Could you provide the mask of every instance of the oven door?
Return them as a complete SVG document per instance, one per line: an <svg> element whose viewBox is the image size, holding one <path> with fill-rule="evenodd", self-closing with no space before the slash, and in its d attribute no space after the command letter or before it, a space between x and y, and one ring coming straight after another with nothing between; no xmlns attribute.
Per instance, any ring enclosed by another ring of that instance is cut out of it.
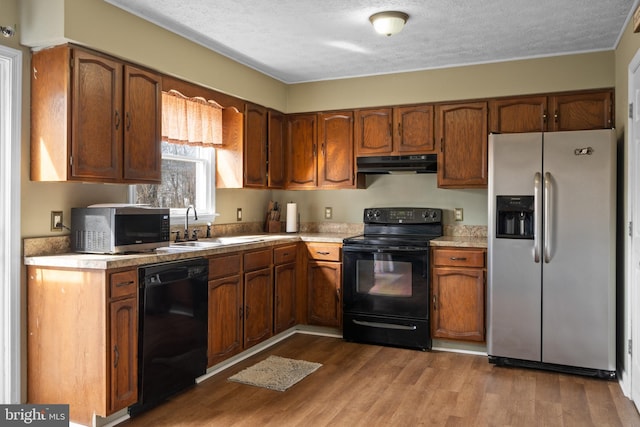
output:
<svg viewBox="0 0 640 427"><path fill-rule="evenodd" d="M429 301L429 270L428 265L429 247L372 247L364 245L344 245L343 250L343 308L345 313L354 313L407 318L428 319Z"/></svg>

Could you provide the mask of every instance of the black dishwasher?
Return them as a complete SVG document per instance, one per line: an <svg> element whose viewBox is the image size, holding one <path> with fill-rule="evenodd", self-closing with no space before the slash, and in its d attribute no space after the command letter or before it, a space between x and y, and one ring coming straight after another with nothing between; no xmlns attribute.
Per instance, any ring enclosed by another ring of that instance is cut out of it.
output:
<svg viewBox="0 0 640 427"><path fill-rule="evenodd" d="M194 384L196 378L206 372L207 360L208 300L208 261L203 258L184 260L144 266L139 268L139 333L138 339L139 363L138 377L139 395L138 403L129 408L129 414L135 415L157 405L172 395Z"/></svg>

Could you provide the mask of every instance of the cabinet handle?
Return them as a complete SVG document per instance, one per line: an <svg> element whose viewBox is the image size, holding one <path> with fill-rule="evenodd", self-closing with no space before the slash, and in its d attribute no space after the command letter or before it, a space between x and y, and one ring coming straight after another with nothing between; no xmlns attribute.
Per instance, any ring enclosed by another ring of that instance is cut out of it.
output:
<svg viewBox="0 0 640 427"><path fill-rule="evenodd" d="M317 254L322 255L328 255L331 253L327 251L316 251Z"/></svg>
<svg viewBox="0 0 640 427"><path fill-rule="evenodd" d="M543 124L547 122L547 112L545 109L543 112L543 117L542 115L543 120Z"/></svg>
<svg viewBox="0 0 640 427"><path fill-rule="evenodd" d="M120 121L120 116L118 110L116 110L115 113L115 127L117 131L119 129Z"/></svg>
<svg viewBox="0 0 640 427"><path fill-rule="evenodd" d="M119 359L119 352L118 347L116 344L114 347L114 368L116 368L118 367Z"/></svg>
<svg viewBox="0 0 640 427"><path fill-rule="evenodd" d="M322 155L324 158L325 154L325 144L323 143L321 145L321 149Z"/></svg>
<svg viewBox="0 0 640 427"><path fill-rule="evenodd" d="M554 119L556 123L558 123L559 115L557 109L554 114Z"/></svg>
<svg viewBox="0 0 640 427"><path fill-rule="evenodd" d="M249 314L250 308L251 307L247 306L245 308L245 319L248 319L249 318Z"/></svg>
<svg viewBox="0 0 640 427"><path fill-rule="evenodd" d="M134 281L128 281L124 282L121 282L116 284L115 286L117 287L128 286L134 284Z"/></svg>
<svg viewBox="0 0 640 427"><path fill-rule="evenodd" d="M317 147L315 143L314 143L312 147L313 152L313 156L316 157L317 157Z"/></svg>
<svg viewBox="0 0 640 427"><path fill-rule="evenodd" d="M437 296L435 295L433 295L433 309L434 311L437 310Z"/></svg>
<svg viewBox="0 0 640 427"><path fill-rule="evenodd" d="M440 141L440 152L443 153L444 151L444 138L441 138Z"/></svg>
<svg viewBox="0 0 640 427"><path fill-rule="evenodd" d="M455 261L465 261L468 259L465 257L450 257L450 260Z"/></svg>
<svg viewBox="0 0 640 427"><path fill-rule="evenodd" d="M401 123L398 123L398 136L402 136L402 127Z"/></svg>
<svg viewBox="0 0 640 427"><path fill-rule="evenodd" d="M129 131L131 123L131 119L130 114L128 111L126 114L126 130Z"/></svg>
<svg viewBox="0 0 640 427"><path fill-rule="evenodd" d="M339 302L340 300L340 289L338 288L336 288L336 297Z"/></svg>
<svg viewBox="0 0 640 427"><path fill-rule="evenodd" d="M244 314L244 312L243 307L240 307L239 310L239 318L242 319Z"/></svg>

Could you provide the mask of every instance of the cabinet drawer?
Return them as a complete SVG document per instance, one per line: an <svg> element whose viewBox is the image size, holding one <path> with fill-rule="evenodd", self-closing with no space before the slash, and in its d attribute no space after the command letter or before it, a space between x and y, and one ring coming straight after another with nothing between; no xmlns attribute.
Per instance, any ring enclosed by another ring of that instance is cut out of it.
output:
<svg viewBox="0 0 640 427"><path fill-rule="evenodd" d="M296 260L297 245L289 245L287 246L277 247L273 249L274 264L278 265L293 262Z"/></svg>
<svg viewBox="0 0 640 427"><path fill-rule="evenodd" d="M467 250L457 249L434 249L433 261L435 266L446 266L467 267L484 268L485 264L485 251L481 249L471 249Z"/></svg>
<svg viewBox="0 0 640 427"><path fill-rule="evenodd" d="M250 252L245 253L243 263L244 267L244 271L249 271L258 269L268 267L272 264L272 249L264 249L266 250L261 250Z"/></svg>
<svg viewBox="0 0 640 427"><path fill-rule="evenodd" d="M341 249L341 245L337 244L335 245L325 244L307 243L308 257L309 259L329 261L340 261Z"/></svg>
<svg viewBox="0 0 640 427"><path fill-rule="evenodd" d="M126 296L135 295L137 290L137 269L124 271L121 272L112 273L109 280L110 286L110 298L117 298Z"/></svg>
<svg viewBox="0 0 640 427"><path fill-rule="evenodd" d="M209 272L208 276L209 280L233 275L241 273L242 270L241 265L241 258L239 253L232 253L232 254L216 256L209 259Z"/></svg>

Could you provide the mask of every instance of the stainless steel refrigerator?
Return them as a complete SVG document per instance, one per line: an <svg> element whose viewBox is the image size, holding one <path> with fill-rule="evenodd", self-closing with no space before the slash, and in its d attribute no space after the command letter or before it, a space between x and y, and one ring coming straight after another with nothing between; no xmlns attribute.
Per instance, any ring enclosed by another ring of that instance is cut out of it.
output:
<svg viewBox="0 0 640 427"><path fill-rule="evenodd" d="M487 305L487 347L490 363L530 366L615 379L615 281L616 143L614 129L585 131L507 134L491 134L489 139L488 276Z"/></svg>

